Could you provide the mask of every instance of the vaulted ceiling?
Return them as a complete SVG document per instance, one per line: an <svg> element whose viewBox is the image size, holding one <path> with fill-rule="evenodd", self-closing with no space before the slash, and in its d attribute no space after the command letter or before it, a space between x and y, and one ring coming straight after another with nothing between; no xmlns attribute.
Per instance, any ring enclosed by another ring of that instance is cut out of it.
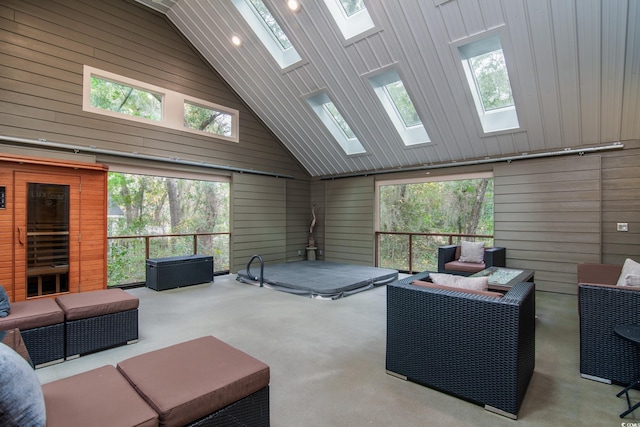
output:
<svg viewBox="0 0 640 427"><path fill-rule="evenodd" d="M292 12L284 0L263 0L303 60L284 70L271 56L231 0L135 0L164 14L258 115L314 178L432 165L444 165L599 146L640 137L640 2L629 0L363 0L375 27L359 37L346 40L323 0L300 0L301 10ZM485 133L480 123L457 49L460 45L498 31L508 68L519 125L516 129ZM371 75L389 68L398 72L431 139L430 143L405 146L368 80ZM326 93L338 108L367 152L347 156L306 100L321 91ZM233 34L242 38L242 45L236 48L230 41Z"/></svg>

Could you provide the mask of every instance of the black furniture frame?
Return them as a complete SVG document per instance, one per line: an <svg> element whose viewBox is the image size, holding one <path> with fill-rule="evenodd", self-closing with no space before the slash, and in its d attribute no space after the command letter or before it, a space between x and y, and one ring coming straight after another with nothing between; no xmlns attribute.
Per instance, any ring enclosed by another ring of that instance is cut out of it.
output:
<svg viewBox="0 0 640 427"><path fill-rule="evenodd" d="M481 405L486 409L516 419L535 366L535 285L531 282L518 283L501 298L410 285L412 280L426 278L423 273L387 285L387 324L386 369L389 374L424 385Z"/></svg>

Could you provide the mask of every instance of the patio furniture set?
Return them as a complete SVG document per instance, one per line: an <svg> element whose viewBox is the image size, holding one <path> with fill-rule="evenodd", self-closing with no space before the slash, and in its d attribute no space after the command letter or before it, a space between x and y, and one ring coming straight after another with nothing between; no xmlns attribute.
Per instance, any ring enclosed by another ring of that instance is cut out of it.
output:
<svg viewBox="0 0 640 427"><path fill-rule="evenodd" d="M39 299L11 304L10 314L0 319L0 328L3 342L0 346L0 425L44 425L51 427L77 425L108 426L186 426L240 425L269 426L269 366L247 354L211 336L202 337L120 361L116 366L108 365L45 384L41 386L33 368L131 342L138 339L138 299L118 288L60 296L55 299Z"/></svg>

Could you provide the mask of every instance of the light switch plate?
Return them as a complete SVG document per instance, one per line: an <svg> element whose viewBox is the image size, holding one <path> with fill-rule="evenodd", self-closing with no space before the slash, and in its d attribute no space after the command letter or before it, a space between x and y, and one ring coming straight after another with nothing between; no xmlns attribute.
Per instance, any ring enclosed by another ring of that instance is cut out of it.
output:
<svg viewBox="0 0 640 427"><path fill-rule="evenodd" d="M627 232L628 230L628 223L617 223L617 231L620 232Z"/></svg>

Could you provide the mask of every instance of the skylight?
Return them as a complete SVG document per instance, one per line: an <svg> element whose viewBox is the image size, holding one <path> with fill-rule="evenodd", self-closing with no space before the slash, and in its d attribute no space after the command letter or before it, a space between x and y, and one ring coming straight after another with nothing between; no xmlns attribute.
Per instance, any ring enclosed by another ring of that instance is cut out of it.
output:
<svg viewBox="0 0 640 427"><path fill-rule="evenodd" d="M366 151L360 142L344 117L325 92L324 92L306 99L314 111L318 116L347 155L359 154L366 153Z"/></svg>
<svg viewBox="0 0 640 427"><path fill-rule="evenodd" d="M484 132L486 133L518 128L519 124L512 92L507 66L499 37L496 35L458 47L463 67L480 120Z"/></svg>
<svg viewBox="0 0 640 427"><path fill-rule="evenodd" d="M285 32L273 16L262 0L233 0L234 5L242 15L256 35L274 58L282 69L286 68L300 61L301 57L295 49Z"/></svg>
<svg viewBox="0 0 640 427"><path fill-rule="evenodd" d="M363 0L323 0L346 40L349 40L374 28L375 26L367 10Z"/></svg>
<svg viewBox="0 0 640 427"><path fill-rule="evenodd" d="M396 70L391 70L376 75L370 78L369 81L380 101L390 118L406 146L429 142L430 138L401 79Z"/></svg>

